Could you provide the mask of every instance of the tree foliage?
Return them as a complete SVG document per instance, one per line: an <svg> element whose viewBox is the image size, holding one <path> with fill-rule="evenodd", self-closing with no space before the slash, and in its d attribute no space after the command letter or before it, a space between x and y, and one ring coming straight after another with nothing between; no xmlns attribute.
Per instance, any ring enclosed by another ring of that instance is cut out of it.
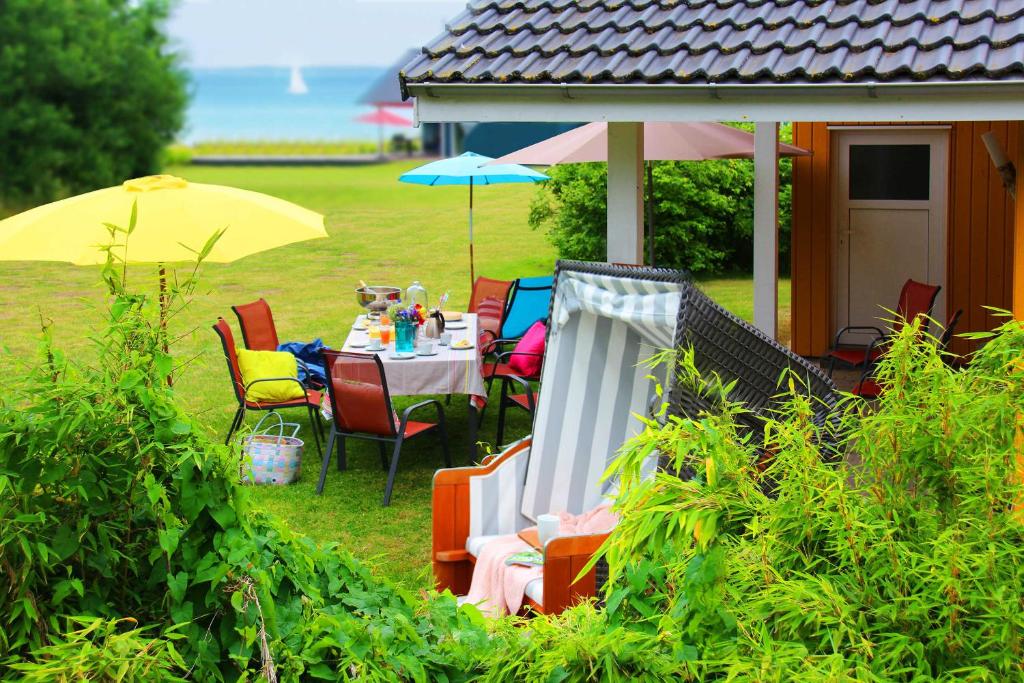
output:
<svg viewBox="0 0 1024 683"><path fill-rule="evenodd" d="M753 186L753 163L748 160L713 160L709 161L653 162L655 262L658 266L682 269L701 275L738 271L749 272L752 266ZM607 182L606 163L554 165L547 171L551 178L538 192L531 205L529 220L531 227L544 230L562 258L601 261L606 259L606 206ZM780 163L780 269L788 273L791 192L791 162L784 158ZM783 130L783 139L789 136L788 127Z"/></svg>
<svg viewBox="0 0 1024 683"><path fill-rule="evenodd" d="M182 125L186 101L185 78L161 28L170 4L165 0L78 0L69 3L44 0L4 0L0 9L0 201L11 206L38 202L116 184L126 179L157 172L162 151Z"/></svg>

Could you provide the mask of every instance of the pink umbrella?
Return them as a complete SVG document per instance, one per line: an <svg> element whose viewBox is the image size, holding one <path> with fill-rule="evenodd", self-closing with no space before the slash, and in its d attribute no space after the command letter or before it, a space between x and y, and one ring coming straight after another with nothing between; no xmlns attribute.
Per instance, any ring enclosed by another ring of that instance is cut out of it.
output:
<svg viewBox="0 0 1024 683"><path fill-rule="evenodd" d="M400 127L412 127L413 121L384 109L377 109L376 111L359 116L356 120L362 123L393 126Z"/></svg>
<svg viewBox="0 0 1024 683"><path fill-rule="evenodd" d="M645 122L644 127L644 158L646 162L648 195L653 197L653 173L650 161L671 160L677 161L740 158L752 158L754 154L754 135L737 128L717 123L669 123ZM607 162L608 132L607 123L593 122L503 156L490 163L497 164L553 165L564 163ZM654 237L653 202L646 203L649 240L649 265L654 265ZM780 156L807 156L812 152L788 144L779 144Z"/></svg>
<svg viewBox="0 0 1024 683"><path fill-rule="evenodd" d="M717 123L659 123L649 122L644 124L644 157L646 161L667 160L699 160L733 158L752 158L754 150L754 135L740 129ZM607 123L595 122L580 127L503 156L491 163L510 163L540 165L587 162L607 162ZM780 156L807 156L812 152L783 143L780 147Z"/></svg>
<svg viewBox="0 0 1024 683"><path fill-rule="evenodd" d="M384 126L409 127L413 125L412 121L406 118L391 112L379 106L374 112L369 113L358 116L355 120L362 123L373 124L378 125L378 155L384 157L384 135L383 130Z"/></svg>

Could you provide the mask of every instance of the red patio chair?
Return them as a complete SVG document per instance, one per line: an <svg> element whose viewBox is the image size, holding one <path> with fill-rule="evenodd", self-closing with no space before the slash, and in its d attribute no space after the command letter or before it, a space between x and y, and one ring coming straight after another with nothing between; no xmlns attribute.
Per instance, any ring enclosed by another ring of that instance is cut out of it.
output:
<svg viewBox="0 0 1024 683"><path fill-rule="evenodd" d="M231 307L238 319L246 349L276 351L279 344L279 340L271 309L265 299L261 298L253 302Z"/></svg>
<svg viewBox="0 0 1024 683"><path fill-rule="evenodd" d="M890 331L885 333L880 328L872 326L848 326L841 329L836 336L834 346L826 355L829 360L828 373L831 378L837 362L854 369L865 369L878 359L884 352L886 343L892 334L898 333L903 325L919 317L923 317L922 331L927 332L931 312L941 287L908 279L902 288L896 310L896 318ZM868 345L854 345L842 343L843 336L850 332L873 332L875 336Z"/></svg>
<svg viewBox="0 0 1024 683"><path fill-rule="evenodd" d="M875 399L879 397L883 390L874 377L877 363L873 362L865 370L851 393L864 399ZM941 336L937 341L937 349L944 354L948 354L948 349L958 323L963 313L963 309L958 309L950 318ZM944 358L950 366L957 367L957 358L951 355L945 355Z"/></svg>
<svg viewBox="0 0 1024 683"><path fill-rule="evenodd" d="M494 340L498 339L504 318L509 293L513 281L495 280L479 276L474 284L468 309L469 313L475 313L478 317L478 331L480 348L485 354L493 346Z"/></svg>
<svg viewBox="0 0 1024 683"><path fill-rule="evenodd" d="M338 452L338 470L346 468L345 439L352 438L377 441L384 463L384 443L393 443L393 450L382 506L389 505L402 446L406 440L436 430L441 442L445 467L451 467L443 407L436 399L423 401L406 408L399 419L393 408L382 362L377 355L326 350L322 352L327 373L327 389L332 411L332 424L323 458L320 476L316 491L318 495L322 493L331 457L336 445ZM411 421L410 417L415 411L431 405L437 409L437 423Z"/></svg>
<svg viewBox="0 0 1024 683"><path fill-rule="evenodd" d="M268 378L258 379L246 385L242 378L236 352L236 346L230 326L223 318L219 318L213 328L220 338L232 383L232 387L238 403L238 408L232 421L225 440L225 444L230 443L231 436L243 424L246 410L263 411L291 408L305 408L308 413L318 451L322 452L320 441L320 424L317 416L322 396L321 392L304 387L296 377ZM282 402L251 401L246 398L248 389L259 382L282 381L295 381L306 392L304 397Z"/></svg>
<svg viewBox="0 0 1024 683"><path fill-rule="evenodd" d="M494 340L494 347L499 350L506 344L515 343L515 347L510 351L498 352L491 363L485 365L484 372L488 395L495 380L501 380L501 391L498 406L498 420L496 442L499 446L503 444L506 412L507 408L517 408L525 410L532 416L536 406L537 393L530 384L539 381L546 340L546 325L539 321L533 324L522 339L516 340ZM517 393L513 393L517 388L522 390Z"/></svg>

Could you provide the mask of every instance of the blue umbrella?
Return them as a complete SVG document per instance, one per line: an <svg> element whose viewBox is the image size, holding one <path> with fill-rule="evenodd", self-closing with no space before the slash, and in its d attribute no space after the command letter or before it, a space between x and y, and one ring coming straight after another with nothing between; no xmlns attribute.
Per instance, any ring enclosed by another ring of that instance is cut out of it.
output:
<svg viewBox="0 0 1024 683"><path fill-rule="evenodd" d="M469 246L471 277L471 285L475 280L475 275L473 259L473 185L487 185L503 183L535 183L549 180L548 176L518 164L502 164L486 165L492 158L471 152L466 152L459 156L432 162L402 174L398 179L403 182L432 186L441 185L469 185Z"/></svg>

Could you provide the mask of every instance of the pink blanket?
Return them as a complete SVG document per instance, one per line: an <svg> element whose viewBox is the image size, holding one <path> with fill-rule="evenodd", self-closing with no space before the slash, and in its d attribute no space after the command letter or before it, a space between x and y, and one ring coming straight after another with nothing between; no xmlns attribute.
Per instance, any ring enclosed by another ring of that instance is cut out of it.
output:
<svg viewBox="0 0 1024 683"><path fill-rule="evenodd" d="M517 565L506 565L505 561L511 554L532 550L530 546L516 535L512 534L497 537L484 545L476 562L471 585L466 601L476 605L485 613L491 616L517 613L522 605L526 586L532 581L542 577L543 568ZM614 528L618 520L617 514L611 511L606 503L578 516L564 512L559 513L560 521L559 536L583 535L607 532Z"/></svg>

